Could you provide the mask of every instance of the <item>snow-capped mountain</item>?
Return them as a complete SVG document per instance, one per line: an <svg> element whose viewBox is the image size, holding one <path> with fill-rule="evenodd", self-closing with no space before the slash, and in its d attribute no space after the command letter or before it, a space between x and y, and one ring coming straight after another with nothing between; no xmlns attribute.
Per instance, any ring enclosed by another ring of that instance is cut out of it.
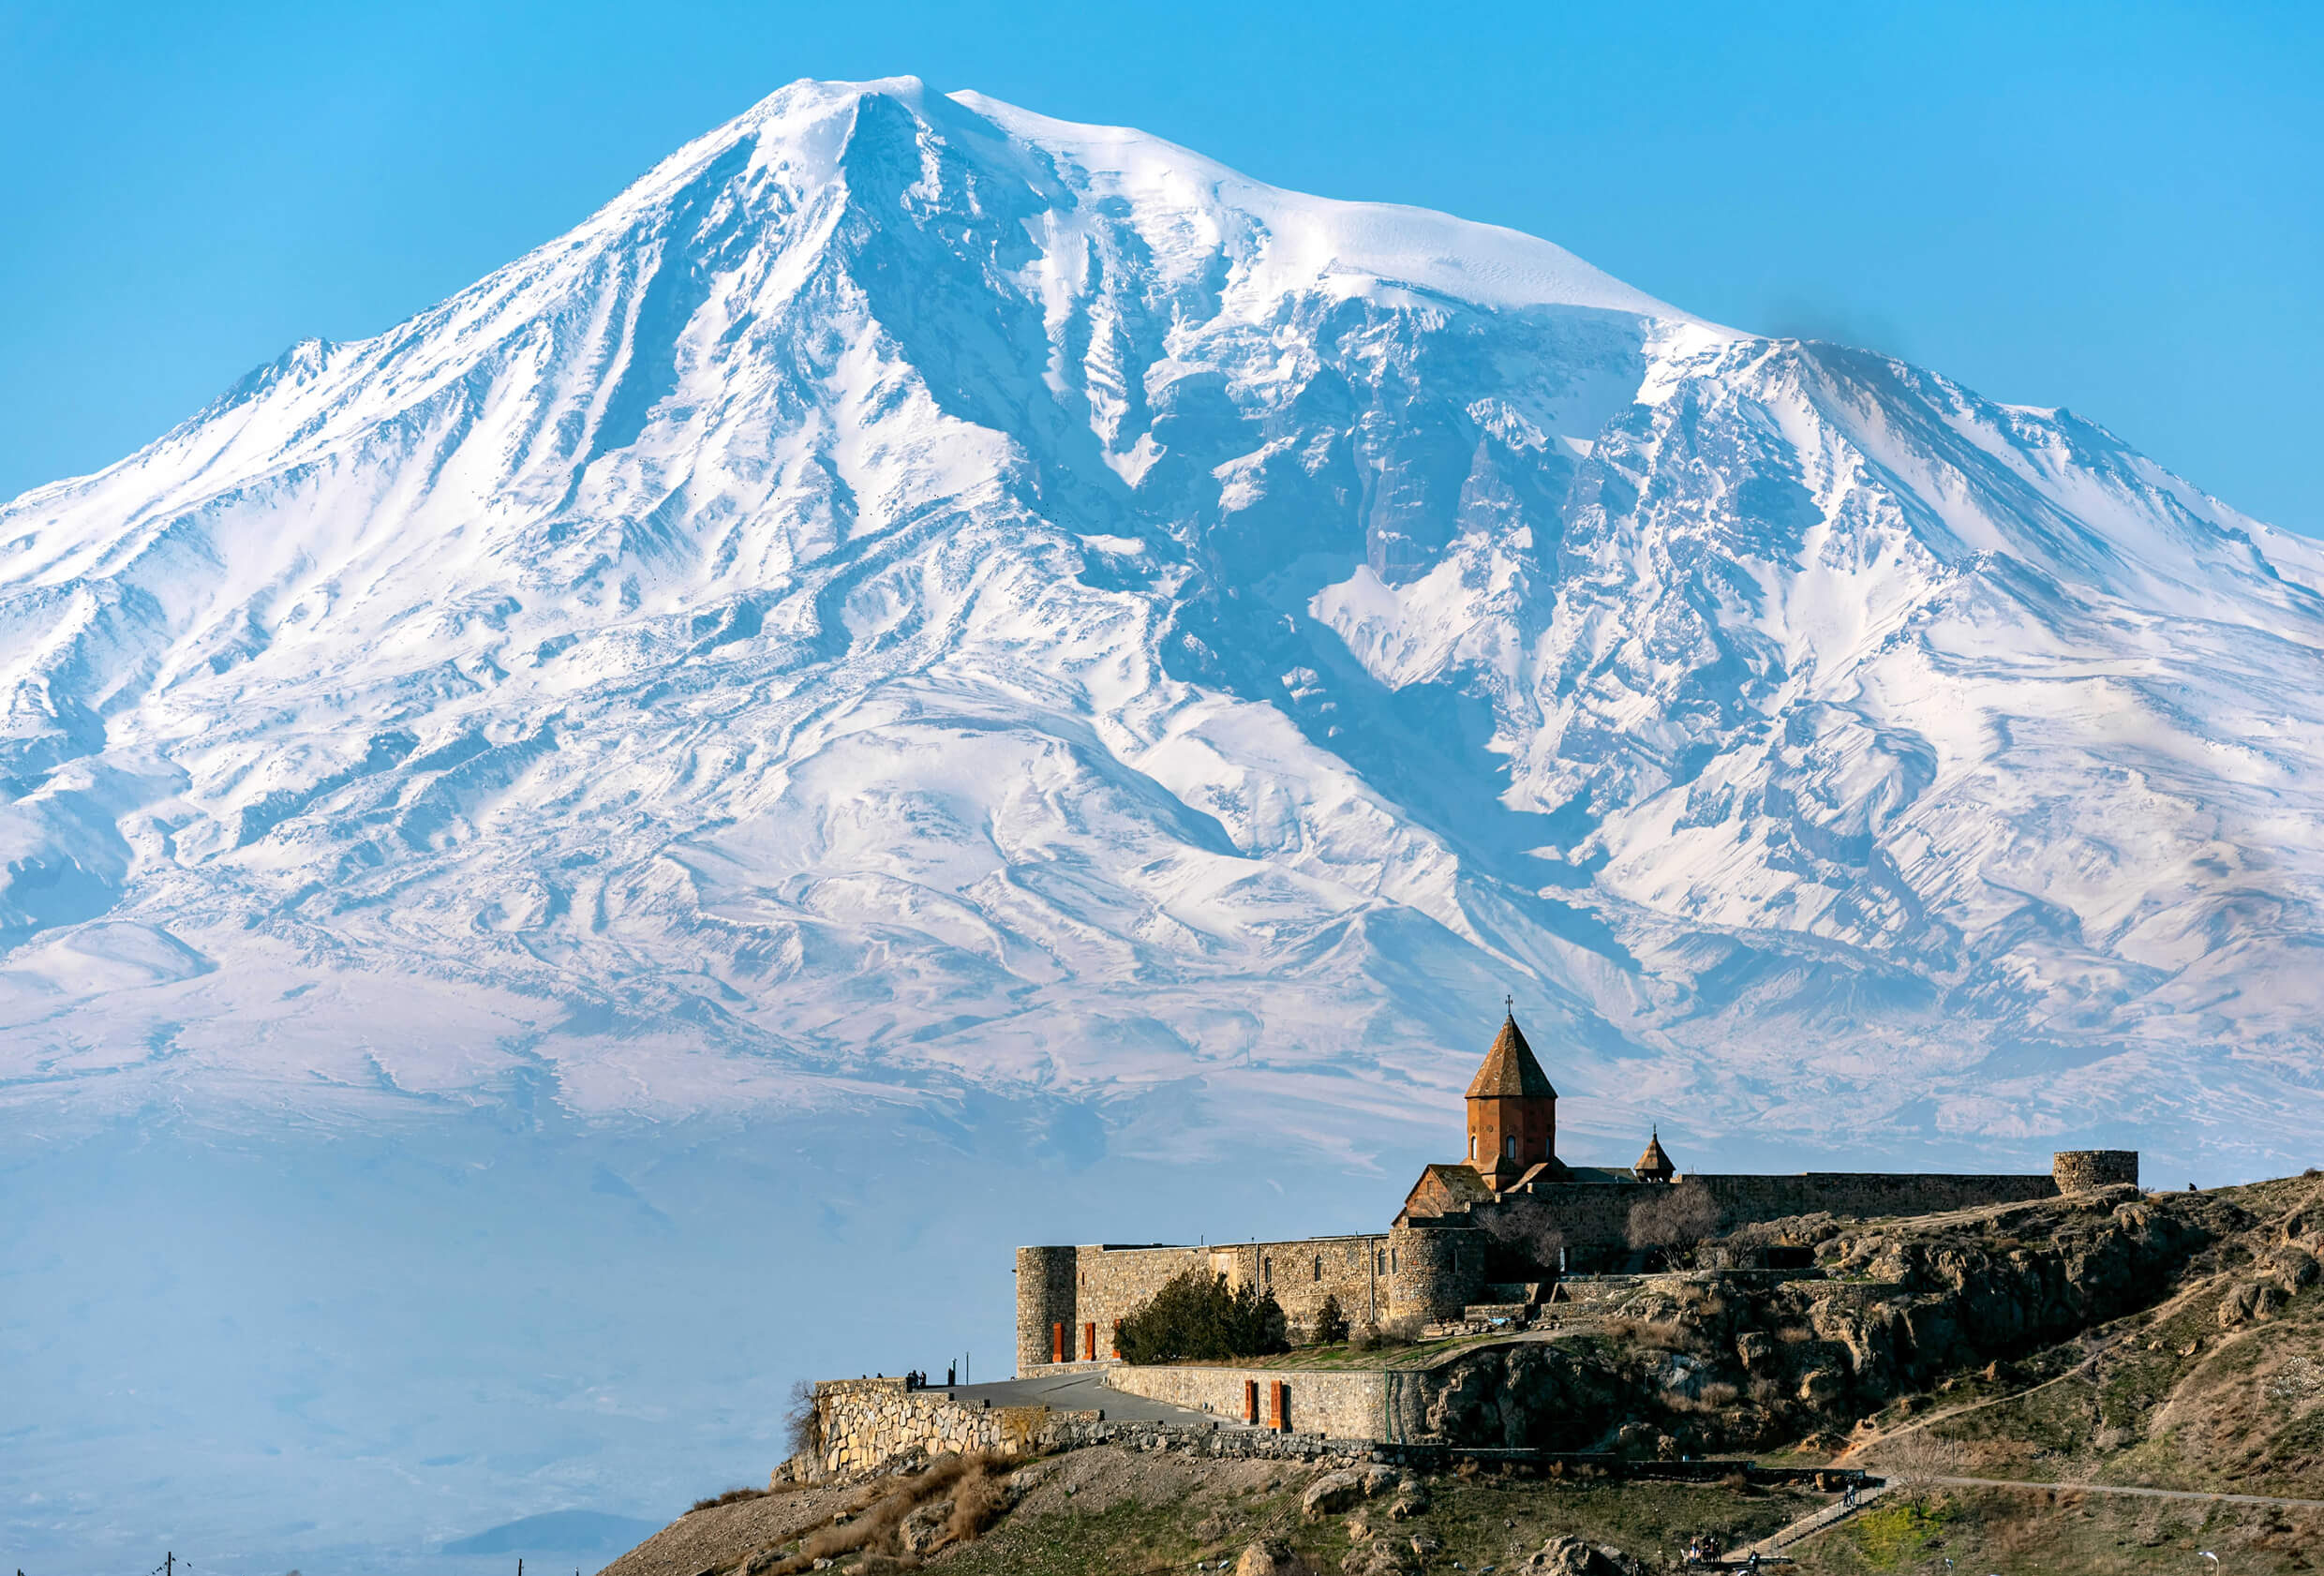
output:
<svg viewBox="0 0 2324 1576"><path fill-rule="evenodd" d="M1333 1144L1451 1097L1509 991L1568 1093L1595 1095L1605 1123L1931 1136L2025 1148L2168 1126L2258 1156L2312 1129L2324 991L2324 553L2226 508L2073 413L2003 405L1881 355L1736 333L1640 294L1546 242L1429 213L1281 192L1163 141L892 82L795 84L675 155L576 230L376 339L298 345L137 455L0 508L0 1074L14 1099L459 1097L539 1076L579 1112L706 1110L836 1091L1025 1090L1233 1125L1298 1102Z"/></svg>

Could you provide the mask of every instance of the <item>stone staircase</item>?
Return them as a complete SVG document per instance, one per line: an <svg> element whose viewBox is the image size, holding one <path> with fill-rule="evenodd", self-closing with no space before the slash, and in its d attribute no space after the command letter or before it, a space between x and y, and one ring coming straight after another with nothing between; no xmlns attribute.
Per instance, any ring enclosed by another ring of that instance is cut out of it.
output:
<svg viewBox="0 0 2324 1576"><path fill-rule="evenodd" d="M1484 1287L1487 1301L1464 1307L1463 1321L1468 1324L1492 1324L1502 1320L1519 1327L1531 1323L1555 1283L1492 1283Z"/></svg>

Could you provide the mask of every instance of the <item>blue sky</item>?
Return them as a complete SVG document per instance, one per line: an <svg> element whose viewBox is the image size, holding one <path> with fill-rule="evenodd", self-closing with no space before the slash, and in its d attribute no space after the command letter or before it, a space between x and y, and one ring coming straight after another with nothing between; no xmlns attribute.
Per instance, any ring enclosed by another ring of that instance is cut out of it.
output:
<svg viewBox="0 0 2324 1576"><path fill-rule="evenodd" d="M1332 195L1415 202L1542 233L1652 293L1737 327L1841 338L1896 352L2012 402L2072 405L2236 506L2289 528L2324 534L2324 474L2316 464L2324 272L2324 6L2279 4L1753 7L1730 5L1291 7L690 3L118 6L0 3L0 494L105 464L152 438L297 337L373 334L573 224L669 150L793 78L915 74L1065 117L1140 125L1278 184Z"/></svg>

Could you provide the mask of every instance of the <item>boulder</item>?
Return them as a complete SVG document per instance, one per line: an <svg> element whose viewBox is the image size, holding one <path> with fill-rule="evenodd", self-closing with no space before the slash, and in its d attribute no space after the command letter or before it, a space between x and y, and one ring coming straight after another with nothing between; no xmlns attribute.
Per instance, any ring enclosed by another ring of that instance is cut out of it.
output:
<svg viewBox="0 0 2324 1576"><path fill-rule="evenodd" d="M1553 1537L1520 1569L1536 1576L1645 1576L1646 1567L1616 1549L1601 1546L1593 1547L1578 1537L1568 1534Z"/></svg>
<svg viewBox="0 0 2324 1576"><path fill-rule="evenodd" d="M927 1555L942 1546L949 1538L953 1506L949 1498L917 1507L905 1517L900 1528L900 1539L905 1552L915 1555Z"/></svg>
<svg viewBox="0 0 2324 1576"><path fill-rule="evenodd" d="M1358 1543L1343 1560L1341 1569L1345 1576L1404 1576L1415 1568L1410 1551L1385 1538L1379 1538Z"/></svg>
<svg viewBox="0 0 2324 1576"><path fill-rule="evenodd" d="M1266 1539L1246 1547L1234 1568L1234 1576L1289 1576L1297 1569L1289 1546L1279 1540Z"/></svg>
<svg viewBox="0 0 2324 1576"><path fill-rule="evenodd" d="M1348 1468L1323 1474L1311 1483L1302 1498L1302 1511L1309 1520L1319 1521L1350 1509L1365 1497L1365 1471Z"/></svg>

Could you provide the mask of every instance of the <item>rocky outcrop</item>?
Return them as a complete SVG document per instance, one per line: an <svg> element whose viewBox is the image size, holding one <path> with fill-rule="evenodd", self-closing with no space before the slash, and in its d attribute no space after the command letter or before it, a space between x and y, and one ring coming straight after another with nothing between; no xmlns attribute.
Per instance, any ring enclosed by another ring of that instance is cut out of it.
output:
<svg viewBox="0 0 2324 1576"><path fill-rule="evenodd" d="M1471 1445L1570 1450L1588 1449L1612 1425L1625 1391L1617 1372L1590 1352L1539 1343L1521 1343L1474 1351L1437 1369L1414 1376L1391 1395L1398 1438L1438 1440Z"/></svg>
<svg viewBox="0 0 2324 1576"><path fill-rule="evenodd" d="M2241 1287L2220 1304L2223 1324L2264 1317L2318 1277L2319 1221L2258 1222L2221 1195L2150 1196L2125 1184L2043 1201L1866 1225L1814 1217L1751 1227L1752 1235L1814 1249L1821 1275L1776 1282L1749 1276L1654 1277L1609 1308L1599 1337L1517 1343L1469 1353L1407 1384L1391 1399L1402 1438L1668 1457L1758 1444L1850 1426L1863 1412L1958 1374L2012 1359L2148 1305L2224 1253L2248 1260Z"/></svg>
<svg viewBox="0 0 2324 1576"><path fill-rule="evenodd" d="M1302 1512L1310 1520L1320 1520L1348 1511L1366 1500L1420 1494L1417 1479L1378 1463L1327 1472L1315 1479L1302 1496Z"/></svg>
<svg viewBox="0 0 2324 1576"><path fill-rule="evenodd" d="M1531 1576L1646 1576L1649 1568L1644 1563L1610 1546L1593 1546L1572 1535L1560 1535L1548 1540L1542 1548L1515 1569Z"/></svg>

